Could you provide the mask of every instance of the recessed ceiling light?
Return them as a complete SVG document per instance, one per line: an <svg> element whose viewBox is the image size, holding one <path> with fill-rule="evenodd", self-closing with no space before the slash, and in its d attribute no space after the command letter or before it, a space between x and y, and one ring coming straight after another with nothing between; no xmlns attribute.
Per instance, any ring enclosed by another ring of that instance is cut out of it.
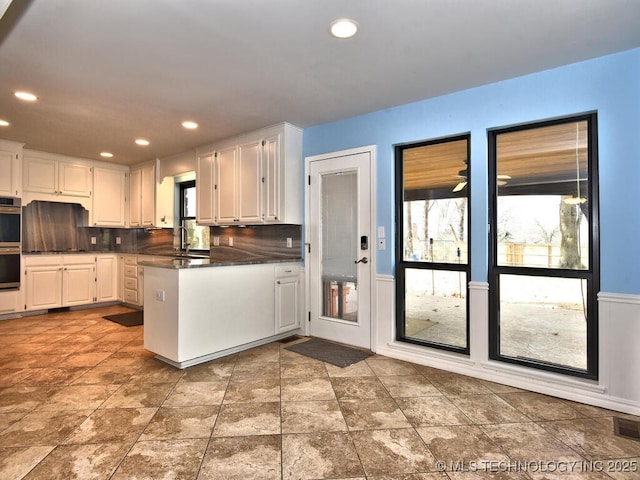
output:
<svg viewBox="0 0 640 480"><path fill-rule="evenodd" d="M5 120L1 120L0 118L0 126L8 126L11 124L7 121Z"/></svg>
<svg viewBox="0 0 640 480"><path fill-rule="evenodd" d="M337 38L344 39L353 37L357 33L358 27L356 22L349 19L343 18L334 21L330 27L330 31L333 36Z"/></svg>
<svg viewBox="0 0 640 480"><path fill-rule="evenodd" d="M26 101L36 101L37 97L33 94L28 92L19 91L14 93L15 96L20 99Z"/></svg>
<svg viewBox="0 0 640 480"><path fill-rule="evenodd" d="M110 152L105 152L107 151L99 153L101 156L107 158L112 158L113 156L114 155Z"/></svg>
<svg viewBox="0 0 640 480"><path fill-rule="evenodd" d="M137 145L146 146L150 144L150 143L148 140L141 138L137 139L136 138L135 142Z"/></svg>
<svg viewBox="0 0 640 480"><path fill-rule="evenodd" d="M182 124L183 127L189 129L194 129L198 128L198 124L196 122L190 121L184 121Z"/></svg>

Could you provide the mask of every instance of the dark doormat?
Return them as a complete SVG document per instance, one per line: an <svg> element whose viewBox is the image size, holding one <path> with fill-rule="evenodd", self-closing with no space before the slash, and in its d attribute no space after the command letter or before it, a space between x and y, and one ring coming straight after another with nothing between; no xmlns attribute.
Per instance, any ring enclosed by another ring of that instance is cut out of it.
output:
<svg viewBox="0 0 640 480"><path fill-rule="evenodd" d="M109 315L102 317L106 319L127 327L138 326L143 325L143 310L137 310L137 311L120 314Z"/></svg>
<svg viewBox="0 0 640 480"><path fill-rule="evenodd" d="M341 367L345 367L358 362L372 355L372 353L364 350L345 346L320 339L312 338L312 339L286 347L285 349L313 358Z"/></svg>

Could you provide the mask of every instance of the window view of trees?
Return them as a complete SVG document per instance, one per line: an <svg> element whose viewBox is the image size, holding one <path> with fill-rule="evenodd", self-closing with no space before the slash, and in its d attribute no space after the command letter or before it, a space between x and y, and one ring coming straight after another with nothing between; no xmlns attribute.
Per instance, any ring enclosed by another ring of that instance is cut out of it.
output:
<svg viewBox="0 0 640 480"><path fill-rule="evenodd" d="M492 335L490 349L492 358L584 376L595 376L597 349L595 345L596 316L595 301L597 277L591 264L597 237L592 220L591 169L595 152L591 151L590 130L594 117L588 116L575 120L559 121L537 126L510 129L490 135L494 154L492 180L495 184L494 211L490 222L494 245L490 273L490 290L493 296L490 318Z"/></svg>
<svg viewBox="0 0 640 480"><path fill-rule="evenodd" d="M467 301L469 234L468 191L469 141L468 136L464 136L402 147L397 152L398 177L402 178L401 249L398 260L398 330L400 339L446 349L468 352L468 326Z"/></svg>

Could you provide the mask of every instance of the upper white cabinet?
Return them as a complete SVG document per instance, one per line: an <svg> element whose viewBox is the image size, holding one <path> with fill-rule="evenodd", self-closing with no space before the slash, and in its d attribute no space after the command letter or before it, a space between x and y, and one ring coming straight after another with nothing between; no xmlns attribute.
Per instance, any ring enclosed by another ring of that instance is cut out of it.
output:
<svg viewBox="0 0 640 480"><path fill-rule="evenodd" d="M22 165L22 150L23 144L0 140L0 195L4 196L21 197L22 193L21 167Z"/></svg>
<svg viewBox="0 0 640 480"><path fill-rule="evenodd" d="M215 153L211 151L199 153L197 157L196 170L197 185L196 192L196 221L200 224L215 224L214 204Z"/></svg>
<svg viewBox="0 0 640 480"><path fill-rule="evenodd" d="M302 130L290 124L283 123L231 139L199 150L196 177L198 196L197 217L198 223L219 225L273 223L301 223L302 139Z"/></svg>
<svg viewBox="0 0 640 480"><path fill-rule="evenodd" d="M162 227L173 226L174 206L174 182L172 177L167 177L159 180L159 160L156 161L131 168L130 175L130 187L129 204L130 208L129 225L133 227Z"/></svg>
<svg viewBox="0 0 640 480"><path fill-rule="evenodd" d="M37 192L61 196L90 197L92 189L92 173L91 166L87 164L65 162L54 159L50 154L30 153L24 153L24 191Z"/></svg>
<svg viewBox="0 0 640 480"><path fill-rule="evenodd" d="M122 227L126 226L125 208L127 195L126 188L126 168L118 169L98 167L94 167L93 174L94 191L93 202L93 214L92 225L96 226L115 227Z"/></svg>

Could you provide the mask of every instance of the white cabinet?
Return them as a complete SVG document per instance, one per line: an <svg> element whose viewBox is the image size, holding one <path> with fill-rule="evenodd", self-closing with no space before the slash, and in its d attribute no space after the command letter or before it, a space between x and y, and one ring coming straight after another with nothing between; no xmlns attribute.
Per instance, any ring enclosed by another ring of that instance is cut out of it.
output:
<svg viewBox="0 0 640 480"><path fill-rule="evenodd" d="M115 169L100 167L94 167L93 172L94 195L93 198L93 218L92 223L94 226L117 227L122 227L126 226L125 208L127 194L126 189L126 169Z"/></svg>
<svg viewBox="0 0 640 480"><path fill-rule="evenodd" d="M203 148L199 151L196 184L198 193L197 216L199 223L227 225L234 224L283 223L301 223L301 218L302 130L289 124L284 123L257 131Z"/></svg>
<svg viewBox="0 0 640 480"><path fill-rule="evenodd" d="M92 174L90 164L70 163L59 161L53 158L51 154L45 154L37 152L25 152L23 161L24 169L24 191L37 192L59 196L84 197L90 197L92 189Z"/></svg>
<svg viewBox="0 0 640 480"><path fill-rule="evenodd" d="M138 281L139 280L138 276L137 255L123 255L122 272L122 284L123 288L122 301L125 303L131 304L139 306L142 305L143 295L139 294L140 289Z"/></svg>
<svg viewBox="0 0 640 480"><path fill-rule="evenodd" d="M162 227L173 226L174 204L174 184L172 176L164 179L159 179L159 160L153 162L132 168L130 172L130 187L129 204L130 210L129 223L130 227Z"/></svg>
<svg viewBox="0 0 640 480"><path fill-rule="evenodd" d="M84 305L94 303L96 299L96 264L94 255L44 255L24 257L25 269L25 310L39 310L69 306Z"/></svg>
<svg viewBox="0 0 640 480"><path fill-rule="evenodd" d="M21 167L22 157L22 144L0 140L0 195L4 196L21 197L22 193Z"/></svg>
<svg viewBox="0 0 640 480"><path fill-rule="evenodd" d="M232 224L238 221L237 202L237 180L238 176L237 169L238 165L237 160L238 149L236 144L225 147L216 152L216 169L214 191L214 211L216 212L215 219L217 224ZM196 190L199 185L196 182Z"/></svg>
<svg viewBox="0 0 640 480"><path fill-rule="evenodd" d="M117 301L119 298L119 278L118 257L114 254L101 254L96 256L96 302L103 302Z"/></svg>
<svg viewBox="0 0 640 480"><path fill-rule="evenodd" d="M96 270L95 257L78 256L71 259L64 259L62 281L62 306L74 306L90 304L96 302Z"/></svg>
<svg viewBox="0 0 640 480"><path fill-rule="evenodd" d="M196 221L200 224L215 224L214 201L214 187L215 183L214 179L215 169L215 153L211 151L201 153L197 156L196 173Z"/></svg>
<svg viewBox="0 0 640 480"><path fill-rule="evenodd" d="M131 169L130 174L130 186L129 203L130 210L129 219L129 225L132 227L139 227L142 225L141 216L141 181L142 173L141 169Z"/></svg>
<svg viewBox="0 0 640 480"><path fill-rule="evenodd" d="M275 333L277 334L296 329L299 327L300 310L301 300L301 283L297 264L288 264L276 267L275 280Z"/></svg>
<svg viewBox="0 0 640 480"><path fill-rule="evenodd" d="M62 256L38 256L36 257L23 257L25 266L25 310L33 310L62 307Z"/></svg>
<svg viewBox="0 0 640 480"><path fill-rule="evenodd" d="M10 291L6 291L0 292L0 316L4 315L11 314L19 310L19 306L20 290L12 290Z"/></svg>

